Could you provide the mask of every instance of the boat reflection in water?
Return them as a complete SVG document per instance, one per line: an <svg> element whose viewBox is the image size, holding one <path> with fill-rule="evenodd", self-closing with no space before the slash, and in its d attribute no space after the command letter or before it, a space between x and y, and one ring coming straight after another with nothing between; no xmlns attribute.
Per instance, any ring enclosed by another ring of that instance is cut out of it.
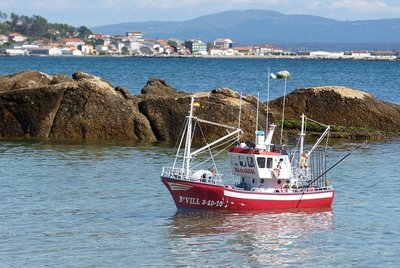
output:
<svg viewBox="0 0 400 268"><path fill-rule="evenodd" d="M187 212L178 212L171 218L170 235L174 250L188 253L186 259L180 259L182 265L186 265L196 263L205 265L210 264L202 257L206 251L212 264L216 266L233 264L238 265L298 265L304 261L318 263L315 245L319 244L322 249L323 245L314 241L324 241L329 231L334 229L333 218L333 211L329 208L322 209L312 209L292 211L260 213L248 212L233 213L209 211Z"/></svg>

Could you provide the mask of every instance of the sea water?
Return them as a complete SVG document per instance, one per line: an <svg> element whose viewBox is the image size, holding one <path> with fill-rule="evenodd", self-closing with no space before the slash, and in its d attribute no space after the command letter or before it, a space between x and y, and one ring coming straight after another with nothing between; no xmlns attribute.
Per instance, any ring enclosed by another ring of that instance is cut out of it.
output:
<svg viewBox="0 0 400 268"><path fill-rule="evenodd" d="M400 204L398 165L400 146L399 141L369 142L327 174L337 191L332 208L327 210L254 213L178 212L167 190L159 178L162 167L173 162L173 145L162 143L107 142L97 143L2 139L0 143L0 267L140 267L146 266L199 267L262 267L266 266L291 267L397 267L400 260L398 249L400 245ZM338 61L226 59L147 59L125 58L20 58L0 57L0 73L7 74L33 68L50 74L61 73L71 74L79 70L101 76L115 85L125 86L137 95L149 77L154 76L166 79L174 86L185 91L209 90L218 86L227 86L251 93L258 88L265 89L266 71L270 67L273 71L284 68L292 72L289 91L297 87L316 85L344 85L366 91L384 100L399 103L399 62ZM328 160L330 166L357 146L358 142L342 140L332 145ZM227 154L221 154L216 160L226 181L234 181L230 175ZM281 96L280 83L276 80L274 95Z"/></svg>

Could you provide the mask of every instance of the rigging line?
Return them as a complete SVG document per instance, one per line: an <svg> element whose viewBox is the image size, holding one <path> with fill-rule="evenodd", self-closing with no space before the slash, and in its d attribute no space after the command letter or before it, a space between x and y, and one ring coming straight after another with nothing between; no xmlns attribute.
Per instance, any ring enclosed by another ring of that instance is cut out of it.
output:
<svg viewBox="0 0 400 268"><path fill-rule="evenodd" d="M193 127L192 125L192 130L191 136L190 138L192 144L193 140L195 134L195 130L198 124L197 121L195 121ZM192 157L189 159L189 164L191 164L194 160ZM190 147L191 149L191 146Z"/></svg>
<svg viewBox="0 0 400 268"><path fill-rule="evenodd" d="M365 145L367 141L365 141L365 142L359 145L354 149L338 161L328 169L317 177L317 178L311 181L306 187L308 187L314 182L323 176L327 173L337 165L349 156L351 155L360 148L364 145Z"/></svg>
<svg viewBox="0 0 400 268"><path fill-rule="evenodd" d="M238 129L240 129L241 125L241 119L242 103L242 91L240 94L239 106L239 110L238 123ZM240 137L240 133L238 133L238 137L237 139L238 141Z"/></svg>
<svg viewBox="0 0 400 268"><path fill-rule="evenodd" d="M206 123L208 124L217 126L226 128L231 129L237 130L237 128L232 126L222 124L206 120L195 117L194 119L199 122Z"/></svg>
<svg viewBox="0 0 400 268"><path fill-rule="evenodd" d="M231 143L226 146L226 147L222 149L218 152L215 154L213 155L216 156L222 153L223 152L232 145L235 143L233 142L231 142ZM208 158L206 159L202 162L201 162L198 164L192 167L195 168L209 161L212 158Z"/></svg>
<svg viewBox="0 0 400 268"><path fill-rule="evenodd" d="M184 132L187 127L188 123L188 120L186 119L184 124L182 126L180 136L181 134L181 138L180 140L179 145L180 146L176 147L178 143L178 139L176 142L176 144L174 150L176 149L176 154L175 159L173 164L173 168L175 168L176 163L179 156L179 152L180 153L184 138L185 135L183 135Z"/></svg>
<svg viewBox="0 0 400 268"><path fill-rule="evenodd" d="M183 133L186 127L187 122L185 118L183 125L182 123L181 128L179 134L178 138L179 137L182 137L183 135ZM179 139L177 139L175 143L174 150L175 151L178 147Z"/></svg>
<svg viewBox="0 0 400 268"><path fill-rule="evenodd" d="M208 144L207 139L206 139L200 123L204 123L217 126L220 127L224 127L224 128L237 130L237 128L230 126L213 122L197 118L198 117L194 117L195 121L196 122L195 127L198 125L202 135L203 139L208 146ZM211 149L217 148L221 145L219 145L217 144L216 146ZM223 142L222 144L224 144ZM200 153L202 153L201 151ZM198 155L200 155L199 153ZM228 133L229 135L229 132Z"/></svg>
<svg viewBox="0 0 400 268"><path fill-rule="evenodd" d="M211 150L216 150L220 147L221 147L228 143L231 143L231 141L227 140L229 141L226 141L214 147L210 147ZM204 155L206 151L203 151L201 152L196 155L201 156L203 153Z"/></svg>
<svg viewBox="0 0 400 268"><path fill-rule="evenodd" d="M280 143L282 146L283 141L283 137L284 121L285 107L286 95L287 79L287 77L285 77L284 82L284 92L283 96L282 113L282 117L281 132L281 136Z"/></svg>
<svg viewBox="0 0 400 268"><path fill-rule="evenodd" d="M267 134L269 123L269 102L270 86L270 70L268 67L267 82L267 107L266 124L266 132Z"/></svg>
<svg viewBox="0 0 400 268"><path fill-rule="evenodd" d="M199 123L199 128L204 140L206 144L208 144L207 140L205 136L202 128L200 124ZM213 163L214 168L216 166L215 163L212 153L209 147L208 150L208 151L210 155L210 158L208 159L211 159ZM209 160L207 159L206 159L207 161Z"/></svg>
<svg viewBox="0 0 400 268"><path fill-rule="evenodd" d="M259 111L259 91L257 91L257 98L256 113L256 127L255 131L257 132L258 131L258 127ZM254 138L257 139L257 137L257 136ZM256 139L256 142L257 144L257 140Z"/></svg>
<svg viewBox="0 0 400 268"><path fill-rule="evenodd" d="M235 140L231 141L231 142L228 140L212 148L208 148L208 151L210 155L210 157L205 159L204 161L192 167L193 168L195 168L207 162L211 159L213 163L214 167L216 167L215 161L214 160L214 156L217 156L228 148L237 141ZM211 151L226 144L229 143L226 147L220 150L220 151L213 155ZM201 126L201 124L198 124L200 131L206 144L208 144L207 140L204 134L204 132ZM207 151L203 151L198 154L195 156L200 156ZM218 171L217 172L218 174Z"/></svg>
<svg viewBox="0 0 400 268"><path fill-rule="evenodd" d="M233 140L229 139L231 140L227 140L222 142L218 144L213 147L209 147L212 149L210 150L215 150L220 147L224 146L224 145L229 143L229 147L232 143L233 145L237 140L238 139ZM202 151L197 154L196 155L196 156L200 156L206 152L207 151Z"/></svg>
<svg viewBox="0 0 400 268"><path fill-rule="evenodd" d="M298 148L300 143L300 139L297 139L297 143L293 150L294 150L293 157L291 157L291 163L292 167L295 166L293 165L296 157L295 156L297 150L299 150Z"/></svg>
<svg viewBox="0 0 400 268"><path fill-rule="evenodd" d="M296 208L298 207L307 188L311 185L317 180L323 176L327 173L337 165L349 156L353 154L356 151L367 143L367 139L365 142L359 145L346 155L338 161L328 169L324 172L321 174L316 178L310 182L305 186L300 199L299 200L296 206Z"/></svg>

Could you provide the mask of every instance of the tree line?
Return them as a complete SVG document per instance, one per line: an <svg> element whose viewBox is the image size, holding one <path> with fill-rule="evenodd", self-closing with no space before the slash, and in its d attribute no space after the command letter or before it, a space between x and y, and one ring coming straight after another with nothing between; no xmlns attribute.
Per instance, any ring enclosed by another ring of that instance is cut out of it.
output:
<svg viewBox="0 0 400 268"><path fill-rule="evenodd" d="M7 14L0 11L0 34L8 35L9 34L15 32L33 39L38 39L43 38L51 40L55 40L59 38L71 37L75 37L85 39L92 34L91 30L84 26L76 27L70 25L57 23L50 23L44 18L40 16L36 15L31 16L19 15L12 13L8 16Z"/></svg>

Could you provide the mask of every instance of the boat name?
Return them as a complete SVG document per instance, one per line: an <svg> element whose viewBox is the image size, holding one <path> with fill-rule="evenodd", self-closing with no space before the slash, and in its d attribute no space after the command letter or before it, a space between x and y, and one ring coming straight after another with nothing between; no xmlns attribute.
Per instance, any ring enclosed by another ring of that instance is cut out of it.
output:
<svg viewBox="0 0 400 268"><path fill-rule="evenodd" d="M255 174L255 171L252 169L247 168L243 168L235 167L235 172L244 173L251 174Z"/></svg>
<svg viewBox="0 0 400 268"><path fill-rule="evenodd" d="M192 205L198 205L214 207L221 207L225 204L224 203L223 201L210 200L197 198L195 197L179 196L179 198L178 202Z"/></svg>

